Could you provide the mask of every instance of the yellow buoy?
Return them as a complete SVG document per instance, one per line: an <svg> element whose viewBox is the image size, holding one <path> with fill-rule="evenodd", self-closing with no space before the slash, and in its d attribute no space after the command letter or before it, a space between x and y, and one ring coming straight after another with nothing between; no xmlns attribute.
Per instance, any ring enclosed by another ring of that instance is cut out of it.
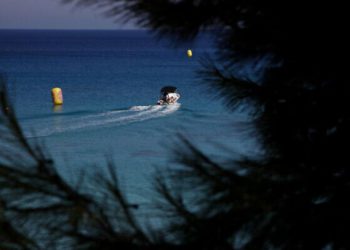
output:
<svg viewBox="0 0 350 250"><path fill-rule="evenodd" d="M192 57L193 53L192 55L192 50L188 49L187 51L187 55L188 57Z"/></svg>
<svg viewBox="0 0 350 250"><path fill-rule="evenodd" d="M53 101L54 105L62 105L63 103L63 99L62 90L60 88L56 87L51 90L52 96Z"/></svg>

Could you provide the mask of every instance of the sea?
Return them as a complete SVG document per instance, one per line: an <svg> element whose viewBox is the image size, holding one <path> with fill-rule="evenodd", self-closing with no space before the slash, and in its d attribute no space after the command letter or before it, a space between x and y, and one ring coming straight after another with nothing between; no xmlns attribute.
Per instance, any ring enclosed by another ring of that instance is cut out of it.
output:
<svg viewBox="0 0 350 250"><path fill-rule="evenodd" d="M0 72L6 75L8 94L14 111L26 138L31 144L43 147L47 155L53 159L56 167L63 176L73 182L83 173L106 173L108 163L117 169L121 187L128 193L131 200L140 203L149 199L151 193L153 176L178 164L179 152L189 152L183 142L184 138L218 162L229 162L256 150L256 142L246 130L247 113L229 110L213 87L207 84L198 73L203 68L201 61L215 54L214 38L209 34L201 34L194 42L178 43L171 39L159 39L146 30L0 30ZM177 104L162 106L156 105L162 86L176 86L181 97ZM62 89L64 104L59 106L53 105L51 91L55 86ZM192 58L187 55L187 49L192 49Z"/></svg>

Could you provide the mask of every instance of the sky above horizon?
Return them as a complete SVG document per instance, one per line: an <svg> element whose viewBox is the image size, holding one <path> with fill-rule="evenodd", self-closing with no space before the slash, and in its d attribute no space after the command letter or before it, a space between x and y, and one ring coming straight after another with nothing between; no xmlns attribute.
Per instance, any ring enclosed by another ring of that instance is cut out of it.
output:
<svg viewBox="0 0 350 250"><path fill-rule="evenodd" d="M134 29L137 27L132 24L124 24L116 22L113 19L104 17L101 10L93 8L78 8L71 5L62 5L59 0L0 0L0 29Z"/></svg>

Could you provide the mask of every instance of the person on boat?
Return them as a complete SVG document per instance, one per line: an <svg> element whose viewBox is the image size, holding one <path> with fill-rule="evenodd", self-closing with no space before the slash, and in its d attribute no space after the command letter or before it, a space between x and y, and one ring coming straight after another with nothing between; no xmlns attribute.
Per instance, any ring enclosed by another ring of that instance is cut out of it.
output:
<svg viewBox="0 0 350 250"><path fill-rule="evenodd" d="M161 92L161 96L159 100L157 102L158 105L171 104L176 103L177 101L180 97L180 95L176 92L177 88L172 86L165 86L167 87L163 87L160 92Z"/></svg>

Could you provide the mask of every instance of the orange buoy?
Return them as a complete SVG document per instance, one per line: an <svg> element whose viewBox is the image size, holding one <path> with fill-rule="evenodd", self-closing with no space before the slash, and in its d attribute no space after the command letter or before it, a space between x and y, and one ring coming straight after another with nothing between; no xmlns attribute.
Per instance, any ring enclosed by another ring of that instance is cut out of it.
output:
<svg viewBox="0 0 350 250"><path fill-rule="evenodd" d="M52 96L53 101L54 105L62 105L63 103L63 97L61 88L56 87L51 90Z"/></svg>

